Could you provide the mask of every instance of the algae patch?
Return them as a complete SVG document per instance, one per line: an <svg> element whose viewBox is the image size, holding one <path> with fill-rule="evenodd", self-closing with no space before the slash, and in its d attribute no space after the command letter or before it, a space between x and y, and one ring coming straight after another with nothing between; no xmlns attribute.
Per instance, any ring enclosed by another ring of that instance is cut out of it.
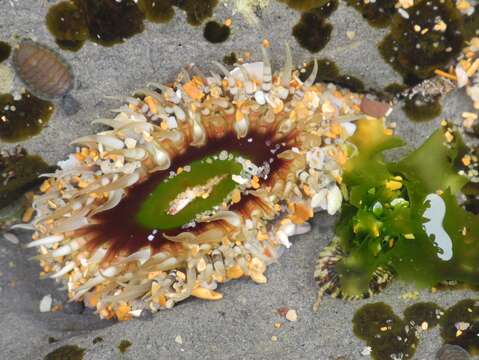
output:
<svg viewBox="0 0 479 360"><path fill-rule="evenodd" d="M44 360L82 360L84 355L85 350L76 345L65 345L51 352L44 357Z"/></svg>
<svg viewBox="0 0 479 360"><path fill-rule="evenodd" d="M330 39L333 27L326 19L336 10L338 5L337 1L321 1L319 6L310 9L302 14L300 20L293 28L292 34L301 46L313 53L319 51L324 48Z"/></svg>
<svg viewBox="0 0 479 360"><path fill-rule="evenodd" d="M403 76L405 83L412 85L422 80L433 76L435 69L445 66L458 55L464 45L463 24L463 18L452 1L446 0L442 2L428 1L421 1L404 11L408 14L407 17L396 12L392 20L390 32L379 45L379 50L385 61Z"/></svg>
<svg viewBox="0 0 479 360"><path fill-rule="evenodd" d="M130 0L121 1L103 0L73 0L71 1L63 1L50 7L46 17L47 28L54 37L58 45L65 50L76 51L80 49L87 40L106 46L111 46L121 43L135 35L144 31L144 20L159 23L166 23L175 16L175 6L186 13L188 23L195 26L202 24L204 20L212 16L214 8L218 5L218 0L186 0L182 1L164 0L141 0L137 2Z"/></svg>
<svg viewBox="0 0 479 360"><path fill-rule="evenodd" d="M477 339L479 334L479 305L477 300L466 299L445 310L433 302L422 302L411 305L405 309L403 319L397 316L389 305L381 302L364 305L355 314L353 318L353 330L356 336L365 341L371 348L371 354L374 360L399 359L412 359L419 341L418 333L439 326L444 343L459 346L467 351L472 355L477 355L479 351L479 343Z"/></svg>
<svg viewBox="0 0 479 360"><path fill-rule="evenodd" d="M27 191L35 186L39 183L39 175L52 169L45 161L38 156L32 155L28 155L24 149L18 149L13 153L5 153L4 151L0 157L0 208L3 208L19 198Z"/></svg>
<svg viewBox="0 0 479 360"><path fill-rule="evenodd" d="M381 360L386 359L391 359L393 355L401 359L411 359L418 343L418 339L413 328L408 327L406 322L397 316L389 305L382 303L366 304L356 312L353 319L353 330L356 336L365 341L372 351L371 355L375 359Z"/></svg>
<svg viewBox="0 0 479 360"><path fill-rule="evenodd" d="M51 102L38 98L26 91L17 101L11 94L4 94L0 95L0 138L7 142L16 142L27 139L39 133L47 124L54 110L54 106Z"/></svg>
<svg viewBox="0 0 479 360"><path fill-rule="evenodd" d="M223 42L227 40L230 34L230 27L224 24L221 24L215 21L210 21L205 25L204 32L204 36L206 40L212 43L219 43Z"/></svg>
<svg viewBox="0 0 479 360"><path fill-rule="evenodd" d="M8 43L1 41L0 42L0 63L8 59L10 55L11 51L11 47Z"/></svg>
<svg viewBox="0 0 479 360"><path fill-rule="evenodd" d="M348 89L354 92L361 92L365 91L365 87L362 81L355 77L354 76L341 74L339 68L332 60L328 59L317 59L318 68L318 72L316 77L315 82L324 82L333 83L337 85ZM308 78L312 70L313 66L313 62L309 62L304 68L300 70L300 79L303 81Z"/></svg>
<svg viewBox="0 0 479 360"><path fill-rule="evenodd" d="M363 0L346 0L347 4L354 7L358 11L359 11L362 15L368 22L372 26L381 28L389 25L393 16L396 12L395 1L387 0L380 0L372 1L368 2Z"/></svg>
<svg viewBox="0 0 479 360"><path fill-rule="evenodd" d="M432 120L440 115L442 111L442 106L440 102L441 98L438 96L430 98L431 97L422 97L421 95L417 95L409 99L406 99L404 104L403 109L408 118L413 121L420 122Z"/></svg>
<svg viewBox="0 0 479 360"><path fill-rule="evenodd" d="M479 301L471 299L466 299L458 303L445 311L445 313L441 320L441 335L446 343L460 346L468 351L472 355L479 355Z"/></svg>
<svg viewBox="0 0 479 360"><path fill-rule="evenodd" d="M126 340L122 340L118 346L118 348L121 353L125 353L132 344L130 341Z"/></svg>

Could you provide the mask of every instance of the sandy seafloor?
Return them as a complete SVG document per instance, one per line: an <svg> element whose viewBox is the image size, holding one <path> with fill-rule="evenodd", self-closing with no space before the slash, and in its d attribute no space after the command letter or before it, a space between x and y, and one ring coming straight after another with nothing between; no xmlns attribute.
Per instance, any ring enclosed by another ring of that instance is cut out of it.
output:
<svg viewBox="0 0 479 360"><path fill-rule="evenodd" d="M374 299L352 302L326 298L319 313L312 312L316 289L313 279L314 262L320 250L332 237L332 220L321 214L314 219L311 233L294 238L294 245L274 264L267 270L268 284L259 285L245 279L220 286L225 298L220 302L208 302L192 299L177 305L174 309L157 313L151 321L134 320L120 323L99 320L94 314L70 315L63 312L39 313L39 303L44 295L51 294L57 301L65 301L65 295L53 281L38 279L39 266L29 259L36 251L22 248L28 240L28 233L22 234L19 246L0 239L0 359L41 359L55 348L68 344L76 344L86 349L84 358L90 360L125 359L335 359L343 355L345 359L369 359L360 353L366 345L354 336L351 322L354 312L366 302L385 301L399 313L414 301L401 300L400 295L415 288L396 282ZM214 45L204 41L201 29L186 25L184 14L178 11L174 20L166 25L145 23L147 30L122 44L108 49L89 42L78 53L62 52L76 74L76 87L71 93L81 104L81 110L73 116L65 117L59 109L41 135L22 143L29 151L39 154L52 163L64 158L72 149L68 144L74 139L98 130L89 123L99 116L108 116L108 110L119 104L103 96L126 94L150 81L170 81L183 64L194 62L209 69L212 60L220 60L229 52L251 51L255 59L259 59L259 44L264 37L270 39L273 64L279 68L283 59L283 41L290 41L296 64L312 58L310 54L300 48L290 34L300 14L274 1L263 13L261 23L256 27L249 26L242 17L221 5L216 9L217 19L233 18L233 33L225 43ZM400 79L380 57L375 47L387 30L372 29L354 9L341 6L330 19L334 26L331 41L317 57L329 57L338 63L342 71L362 79L367 86L380 87ZM56 48L44 24L44 16L47 10L38 0L0 0L0 40L11 40L17 36L29 37ZM434 121L420 124L409 122L398 107L389 119L397 122L399 134L413 146L419 144L435 129L442 117L458 123L462 111L470 110L471 105L463 92L455 92L446 98L442 116ZM450 306L461 300L478 294L465 291L431 293L423 290L416 301L433 301L443 306ZM433 359L442 342L437 328L422 335L415 359ZM298 322L287 322L275 312L280 307L294 308L298 314ZM133 345L122 355L117 348L121 340L129 340ZM345 31L356 31L356 38L349 41ZM100 335L104 342L93 345L92 340ZM284 323L280 329L273 328L276 321ZM59 339L50 345L48 337ZM183 344L174 341L179 334ZM275 342L270 339L273 335L279 339Z"/></svg>

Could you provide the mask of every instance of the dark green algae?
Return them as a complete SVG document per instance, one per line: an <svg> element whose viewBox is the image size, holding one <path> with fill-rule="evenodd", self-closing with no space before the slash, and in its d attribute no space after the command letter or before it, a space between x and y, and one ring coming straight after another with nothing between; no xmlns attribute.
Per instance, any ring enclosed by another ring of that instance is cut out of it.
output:
<svg viewBox="0 0 479 360"><path fill-rule="evenodd" d="M441 335L446 343L460 346L468 351L473 356L479 355L479 301L476 299L465 299L446 310L441 320ZM458 334L458 324L462 324L463 326L461 332Z"/></svg>
<svg viewBox="0 0 479 360"><path fill-rule="evenodd" d="M54 170L41 157L34 155L30 155L23 149L18 149L13 153L5 153L0 156L0 208L5 207L21 197L24 193L31 189L40 183L39 175Z"/></svg>
<svg viewBox="0 0 479 360"><path fill-rule="evenodd" d="M21 95L20 99L16 100L12 94L0 94L0 139L6 142L16 142L24 140L38 134L47 124L54 110L54 106L51 102L40 99L27 91Z"/></svg>
<svg viewBox="0 0 479 360"><path fill-rule="evenodd" d="M206 23L203 34L206 40L212 43L219 43L223 42L227 40L231 32L230 27L224 24L221 24L216 21L210 21Z"/></svg>
<svg viewBox="0 0 479 360"><path fill-rule="evenodd" d="M132 344L130 341L126 340L122 340L118 346L118 348L121 353L125 353Z"/></svg>
<svg viewBox="0 0 479 360"><path fill-rule="evenodd" d="M406 322L396 315L390 306L384 303L374 303L365 305L356 312L353 318L353 330L356 336L365 341L371 348L373 358L377 360L382 360L391 359L392 354L396 354L399 358L406 359L410 359L415 352L418 342L418 340L412 327L408 327Z"/></svg>
<svg viewBox="0 0 479 360"><path fill-rule="evenodd" d="M0 42L0 63L8 59L10 55L11 51L11 47L8 43L1 41Z"/></svg>
<svg viewBox="0 0 479 360"><path fill-rule="evenodd" d="M104 46L111 46L123 42L127 39L144 31L144 20L159 23L166 23L174 17L176 8L184 11L187 16L187 21L190 25L197 26L202 24L204 20L212 16L219 0L141 0L136 3L131 0L126 0L119 2L112 0L71 0L58 3L50 7L46 17L47 28L54 37L58 45L63 49L73 51L79 50L84 44L88 40Z"/></svg>
<svg viewBox="0 0 479 360"><path fill-rule="evenodd" d="M423 0L406 10L409 15L408 20L398 13L392 17L390 32L379 45L379 50L384 59L388 63L398 72L402 75L406 84L413 85L422 80L434 76L434 70L445 66L456 57L463 48L465 39L464 33L464 19L451 0L446 0L442 2ZM437 19L441 19L446 25L445 31L433 30L437 23ZM419 26L419 31L415 31L415 26ZM422 31L427 28L427 32Z"/></svg>
<svg viewBox="0 0 479 360"><path fill-rule="evenodd" d="M338 0L331 0L329 1L320 1L316 2L316 6L311 8L305 7L308 11L303 12L299 21L293 28L292 34L300 45L304 48L313 53L317 52L324 48L331 38L332 26L326 19L338 8ZM290 3L289 6L293 6Z"/></svg>
<svg viewBox="0 0 479 360"><path fill-rule="evenodd" d="M456 196L468 180L458 174L453 165L458 154L462 153L464 146L457 133L449 144L445 136L446 128L437 130L422 146L398 162L385 162L382 151L403 145L398 137L384 136L382 126L372 121L366 122L358 121L358 130L351 140L358 146L359 154L345 164L343 182L348 190L336 231L336 239L346 255L336 264L335 270L338 275L341 292L348 297L363 296L367 291L374 272L379 268L387 268L401 280L414 283L420 287L430 287L447 280L452 280L474 285L479 284L479 271L477 265L479 258L479 217L465 210L457 203ZM428 235L424 227L427 219L423 217L430 203L425 198L430 194L438 194L444 203L446 211L441 225L452 243L452 257L446 261L440 256L444 250L436 242L434 236L443 236L438 233Z"/></svg>
<svg viewBox="0 0 479 360"><path fill-rule="evenodd" d="M56 349L45 356L43 360L82 360L84 356L85 350L76 345L66 345Z"/></svg>
<svg viewBox="0 0 479 360"><path fill-rule="evenodd" d="M362 14L363 18L365 18L371 26L380 28L389 26L391 21L397 10L395 7L396 3L395 1L387 0L377 0L374 2L369 2L367 3L363 0L346 0L347 4L353 7Z"/></svg>
<svg viewBox="0 0 479 360"><path fill-rule="evenodd" d="M397 358L408 359L412 358L419 343L419 339L415 329L429 330L439 325L441 336L445 344L457 345L468 351L473 356L479 354L479 302L474 299L465 299L445 310L433 302L422 302L411 305L405 309L403 319L396 315L390 306L382 302L369 304L363 306L357 310L353 318L353 330L356 336L365 341L371 348L373 360L390 360L394 354ZM464 330L458 331L461 326Z"/></svg>
<svg viewBox="0 0 479 360"><path fill-rule="evenodd" d="M332 60L326 58L317 60L318 72L316 77L315 82L324 82L333 83L337 85L348 89L354 92L365 92L365 87L363 82L354 76L341 74L341 73L338 67ZM307 79L311 73L313 66L313 62L309 62L304 68L304 71L301 71L300 75L300 79L303 81Z"/></svg>
<svg viewBox="0 0 479 360"><path fill-rule="evenodd" d="M404 104L403 109L408 118L413 121L418 122L428 121L433 119L439 116L442 111L441 98L440 96L428 97L424 97L417 95L410 99L406 99Z"/></svg>

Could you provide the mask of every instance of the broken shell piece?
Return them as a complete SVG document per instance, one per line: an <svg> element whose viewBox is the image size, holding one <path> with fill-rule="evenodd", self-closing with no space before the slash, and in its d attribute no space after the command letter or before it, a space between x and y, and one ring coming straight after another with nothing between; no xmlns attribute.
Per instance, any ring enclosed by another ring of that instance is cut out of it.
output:
<svg viewBox="0 0 479 360"><path fill-rule="evenodd" d="M367 115L374 117L379 118L389 115L389 114L392 109L388 103L370 99L365 96L362 100L360 106L361 111Z"/></svg>

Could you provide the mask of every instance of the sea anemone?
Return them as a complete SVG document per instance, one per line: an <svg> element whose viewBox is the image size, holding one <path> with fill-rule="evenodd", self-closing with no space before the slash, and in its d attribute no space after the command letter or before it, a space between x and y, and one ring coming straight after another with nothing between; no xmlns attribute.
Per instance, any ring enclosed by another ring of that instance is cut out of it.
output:
<svg viewBox="0 0 479 360"><path fill-rule="evenodd" d="M117 109L114 119L97 119L94 123L106 125L111 129L75 140L76 151L59 164L60 169L46 177L33 204L36 215L31 225L35 232L29 247L37 247L43 276L55 279L65 284L71 301L81 301L97 310L102 318L128 319L140 315L144 309L157 312L191 296L211 300L222 299L222 294L216 290L218 284L245 276L258 283L266 283L265 267L276 260L283 248L290 247L289 236L309 231L308 221L317 209L326 209L331 215L339 210L342 198L341 183L342 166L356 148L346 140L355 132L354 120L366 117L359 111L362 96L329 84L314 83L318 68L316 64L309 78L302 82L293 66L289 48L284 68L278 73L272 73L267 49L263 48L263 62L239 64L231 71L215 62L223 76L213 72L208 76L195 66L184 68L171 85L151 84L123 100L127 103Z"/></svg>

